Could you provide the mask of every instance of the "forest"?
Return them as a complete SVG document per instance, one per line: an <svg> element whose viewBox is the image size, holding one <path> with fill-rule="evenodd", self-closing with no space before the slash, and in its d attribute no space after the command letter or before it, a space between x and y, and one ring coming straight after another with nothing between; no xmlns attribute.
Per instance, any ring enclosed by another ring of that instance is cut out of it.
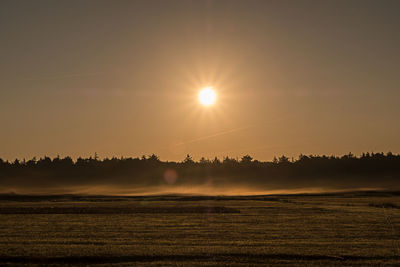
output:
<svg viewBox="0 0 400 267"><path fill-rule="evenodd" d="M102 185L148 187L146 186L197 185L211 184L215 186L238 185L262 188L292 188L309 187L332 188L363 188L398 189L400 178L400 154L386 153L364 153L360 156L356 156L350 153L342 156L334 156L300 155L297 159L289 158L283 155L269 162L262 162L254 159L247 154L239 159L226 157L221 160L217 158L209 159L202 158L195 162L189 154L182 162L161 161L155 154L138 158L111 158L99 159L96 153L93 157L73 159L69 157L57 157L53 158L45 157L38 159L7 161L0 159L0 187L43 186Z"/></svg>

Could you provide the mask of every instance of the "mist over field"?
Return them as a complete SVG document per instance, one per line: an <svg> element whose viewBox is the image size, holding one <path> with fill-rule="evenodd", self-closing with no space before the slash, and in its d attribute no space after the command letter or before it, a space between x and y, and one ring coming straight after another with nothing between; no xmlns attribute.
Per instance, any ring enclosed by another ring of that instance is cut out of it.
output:
<svg viewBox="0 0 400 267"><path fill-rule="evenodd" d="M260 162L247 155L238 160L226 157L222 161L216 158L212 160L202 159L197 163L188 155L183 162L161 162L156 155L140 158L118 158L100 160L96 158L79 159L75 161L68 157L51 159L46 157L38 160L34 159L23 162L17 160L12 163L1 161L0 168L0 192L4 193L27 194L57 194L144 195L177 194L218 195L247 195L331 192L355 190L392 190L399 189L400 165L400 156L389 153L385 154L381 153L371 154L367 153L357 158L351 154L340 157L314 156L307 156L301 155L298 160L290 160L283 155L272 162Z"/></svg>
<svg viewBox="0 0 400 267"><path fill-rule="evenodd" d="M376 190L389 190L394 189L389 187L364 187L360 188L352 187L342 188L328 187L324 188L302 187L290 189L286 188L265 188L265 189L247 186L217 186L203 185L159 186L155 187L151 186L144 187L104 185L100 186L93 185L71 186L58 186L45 188L17 186L9 187L1 187L0 194L36 195L61 195L65 194L82 195L107 195L136 196L167 195L179 195L232 196L239 196L279 194L325 193L353 191Z"/></svg>

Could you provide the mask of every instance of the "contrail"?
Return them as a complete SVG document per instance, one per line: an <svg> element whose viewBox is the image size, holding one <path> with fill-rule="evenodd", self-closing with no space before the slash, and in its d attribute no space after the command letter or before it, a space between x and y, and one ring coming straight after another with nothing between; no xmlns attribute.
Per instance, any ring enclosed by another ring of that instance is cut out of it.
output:
<svg viewBox="0 0 400 267"><path fill-rule="evenodd" d="M79 77L82 77L95 76L103 74L104 73L86 73L78 74L80 73L77 73L73 74L68 74L50 75L44 75L39 77L29 78L25 80L46 80L63 79Z"/></svg>
<svg viewBox="0 0 400 267"><path fill-rule="evenodd" d="M196 142L205 140L211 138L219 136L228 134L239 131L247 129L256 126L254 125L248 125L250 126L241 127L228 130L205 136L179 143L175 144L177 146L183 145Z"/></svg>
<svg viewBox="0 0 400 267"><path fill-rule="evenodd" d="M186 141L175 144L175 146L179 146L183 145L197 142L212 138L220 136L229 134L240 131L255 127L260 126L261 124L252 124L247 126L235 128L232 129L219 132L209 135L201 137ZM273 120L262 124L263 125L266 124L275 123L284 119L282 118L274 120Z"/></svg>

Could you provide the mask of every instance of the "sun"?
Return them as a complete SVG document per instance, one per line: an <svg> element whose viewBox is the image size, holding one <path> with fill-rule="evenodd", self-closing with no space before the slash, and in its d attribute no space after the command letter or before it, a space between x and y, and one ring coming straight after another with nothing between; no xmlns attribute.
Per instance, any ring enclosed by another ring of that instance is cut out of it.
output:
<svg viewBox="0 0 400 267"><path fill-rule="evenodd" d="M214 104L216 100L216 94L212 87L204 87L206 88L201 89L198 95L198 99L201 104L205 106L210 106Z"/></svg>

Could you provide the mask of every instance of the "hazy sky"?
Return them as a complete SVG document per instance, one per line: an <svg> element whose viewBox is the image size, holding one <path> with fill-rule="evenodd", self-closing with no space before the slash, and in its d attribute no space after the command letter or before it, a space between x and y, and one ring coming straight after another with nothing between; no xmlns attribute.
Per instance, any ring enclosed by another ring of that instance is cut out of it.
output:
<svg viewBox="0 0 400 267"><path fill-rule="evenodd" d="M8 159L48 156L89 156L97 152L100 157L121 156L138 156L155 153L163 160L182 160L188 152L195 158L250 155L261 160L270 160L274 155L335 154L387 151L400 153L400 1L339 1L266 1L189 1L117 1L36 1L1 0L0 8L0 157ZM197 100L198 89L212 85L219 96L213 107L202 107Z"/></svg>

